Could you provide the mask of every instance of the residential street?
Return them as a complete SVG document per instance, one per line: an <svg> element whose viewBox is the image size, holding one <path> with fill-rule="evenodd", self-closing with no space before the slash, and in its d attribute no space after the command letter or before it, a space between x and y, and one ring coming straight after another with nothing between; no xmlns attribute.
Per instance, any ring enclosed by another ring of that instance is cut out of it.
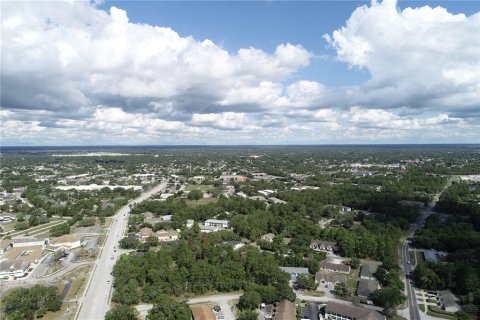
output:
<svg viewBox="0 0 480 320"><path fill-rule="evenodd" d="M74 319L86 319L90 320L103 319L106 313L110 308L110 304L113 278L111 274L113 267L120 255L120 250L118 250L118 241L123 237L128 221L128 215L130 211L129 205L140 202L165 189L167 182L162 182L161 184L146 192L130 202L119 210L112 221L104 246L97 259L94 266L84 294L79 300L79 307Z"/></svg>

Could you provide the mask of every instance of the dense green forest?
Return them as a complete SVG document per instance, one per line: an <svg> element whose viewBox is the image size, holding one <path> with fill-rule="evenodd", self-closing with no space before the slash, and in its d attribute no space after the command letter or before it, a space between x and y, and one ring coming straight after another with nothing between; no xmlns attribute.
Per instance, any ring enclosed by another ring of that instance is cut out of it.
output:
<svg viewBox="0 0 480 320"><path fill-rule="evenodd" d="M196 228L184 232L182 240L177 243L163 246L156 252L151 251L140 254L123 255L114 268L115 275L113 301L122 304L133 305L140 301L157 304L161 302L165 295L182 296L186 294L200 294L213 291L227 292L241 290L254 291L260 294L263 302L275 302L286 298L293 301L296 297L288 284L289 276L281 271L277 259L273 254L262 253L257 249L250 247L243 251L235 251L228 245L223 244L224 238L228 238L229 233L201 234Z"/></svg>
<svg viewBox="0 0 480 320"><path fill-rule="evenodd" d="M30 288L15 288L2 297L2 306L8 320L31 320L40 318L49 311L59 311L62 303L60 295L57 288L52 286L47 287L42 285L35 285Z"/></svg>
<svg viewBox="0 0 480 320"><path fill-rule="evenodd" d="M464 182L452 184L441 196L435 208L444 214L435 214L427 220L425 228L418 230L412 242L414 246L421 248L431 248L448 253L445 261L436 263L431 262L425 263L420 263L417 267L413 276L416 283L419 287L432 290L450 289L458 295L463 306L462 319L467 319L475 316L480 317L480 208L478 197L480 193L480 188L478 184L468 184Z"/></svg>

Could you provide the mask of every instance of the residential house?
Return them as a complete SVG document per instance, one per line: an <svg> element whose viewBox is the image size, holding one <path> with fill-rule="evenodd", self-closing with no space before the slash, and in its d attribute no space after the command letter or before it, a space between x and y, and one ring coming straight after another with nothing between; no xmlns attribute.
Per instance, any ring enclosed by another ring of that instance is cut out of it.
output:
<svg viewBox="0 0 480 320"><path fill-rule="evenodd" d="M310 245L310 248L316 251L329 251L331 252L337 250L337 242L318 240L313 240Z"/></svg>
<svg viewBox="0 0 480 320"><path fill-rule="evenodd" d="M145 227L143 229L142 227L136 235L136 237L142 241L143 241L147 240L145 239L153 235L153 232L151 228Z"/></svg>
<svg viewBox="0 0 480 320"><path fill-rule="evenodd" d="M149 211L145 212L144 211L143 215L145 219L148 218L154 218L155 216L155 214L151 212L147 212Z"/></svg>
<svg viewBox="0 0 480 320"><path fill-rule="evenodd" d="M273 240L275 236L273 233L268 233L266 234L261 237L261 241L262 240L269 242L273 242Z"/></svg>
<svg viewBox="0 0 480 320"><path fill-rule="evenodd" d="M319 312L317 304L311 302L301 307L301 314L300 319L303 320L319 320Z"/></svg>
<svg viewBox="0 0 480 320"><path fill-rule="evenodd" d="M349 274L351 269L350 270L350 266L343 264L339 264L326 261L321 261L319 264L319 269L322 270L335 272Z"/></svg>
<svg viewBox="0 0 480 320"><path fill-rule="evenodd" d="M229 221L227 220L223 220L209 219L204 222L205 227L206 226L221 228L225 229L228 228L229 224Z"/></svg>
<svg viewBox="0 0 480 320"><path fill-rule="evenodd" d="M309 273L309 272L308 268L296 267L280 267L281 270L289 274L290 274L290 280L292 281L296 281L297 277L301 274L305 274L308 275Z"/></svg>
<svg viewBox="0 0 480 320"><path fill-rule="evenodd" d="M360 274L360 278L362 279L366 279L375 280L375 278L374 273L377 271L378 265L370 263L366 263L362 265Z"/></svg>
<svg viewBox="0 0 480 320"><path fill-rule="evenodd" d="M194 223L194 220L190 219L187 219L186 222L186 227L189 228L193 227Z"/></svg>
<svg viewBox="0 0 480 320"><path fill-rule="evenodd" d="M335 284L338 283L347 283L347 276L343 274L337 274L329 273L322 271L318 271L315 275L315 279L317 283Z"/></svg>
<svg viewBox="0 0 480 320"><path fill-rule="evenodd" d="M283 200L279 199L275 197L270 197L269 199L268 197L268 201L273 204L286 204L287 202Z"/></svg>
<svg viewBox="0 0 480 320"><path fill-rule="evenodd" d="M296 320L296 307L294 303L286 299L282 301L275 304L274 312L273 313L272 320Z"/></svg>
<svg viewBox="0 0 480 320"><path fill-rule="evenodd" d="M207 233L216 232L225 229L214 226L207 226L202 224L202 225L199 226L201 234L202 233Z"/></svg>
<svg viewBox="0 0 480 320"><path fill-rule="evenodd" d="M330 301L326 305L324 310L325 318L327 320L384 320L387 318L381 314L377 311L373 310L369 310L354 306Z"/></svg>
<svg viewBox="0 0 480 320"><path fill-rule="evenodd" d="M357 290L357 296L363 301L367 301L371 300L373 292L378 289L379 289L379 286L378 281L374 280L366 279L359 279Z"/></svg>
<svg viewBox="0 0 480 320"><path fill-rule="evenodd" d="M175 230L163 230L155 232L155 235L157 238L159 242L167 242L174 241L178 240L179 236L179 233Z"/></svg>
<svg viewBox="0 0 480 320"><path fill-rule="evenodd" d="M239 249L245 245L246 244L241 241L233 240L227 240L229 241L225 241L224 243L232 246L234 250L238 250Z"/></svg>

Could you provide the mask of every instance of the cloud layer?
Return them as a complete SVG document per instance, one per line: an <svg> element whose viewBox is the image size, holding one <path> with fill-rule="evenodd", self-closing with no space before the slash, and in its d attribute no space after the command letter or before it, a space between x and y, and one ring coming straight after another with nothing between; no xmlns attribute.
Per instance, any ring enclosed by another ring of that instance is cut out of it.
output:
<svg viewBox="0 0 480 320"><path fill-rule="evenodd" d="M183 37L170 28L130 22L126 11L113 7L106 13L88 2L2 2L1 93L2 144L48 144L235 143L301 143L415 142L421 134L423 141L472 142L479 139L480 95L480 39L477 35L480 25L480 13L470 16L452 14L440 7L408 8L400 12L392 0L357 8L342 27L322 37L312 31L312 37L318 37L319 44L329 45L338 60L354 68L364 69L370 73L371 79L357 86L328 88L319 80L329 75L319 75L318 81L293 80L300 70L309 66L315 54L304 49L301 44L279 43L273 53L249 47L231 53L212 41Z"/></svg>

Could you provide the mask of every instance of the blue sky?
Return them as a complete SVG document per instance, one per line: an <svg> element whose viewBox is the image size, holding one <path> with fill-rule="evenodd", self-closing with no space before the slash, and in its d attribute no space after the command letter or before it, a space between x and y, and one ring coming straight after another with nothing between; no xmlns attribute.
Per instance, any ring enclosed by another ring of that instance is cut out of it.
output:
<svg viewBox="0 0 480 320"><path fill-rule="evenodd" d="M479 141L480 79L480 43L478 35L480 3L475 1L388 1L356 1L107 1L99 5L83 1L46 3L24 2L17 6L10 2L2 2L2 98L2 145L71 144L142 144L383 143L466 143Z"/></svg>
<svg viewBox="0 0 480 320"><path fill-rule="evenodd" d="M335 51L328 47L321 35L331 33L344 23L356 8L363 5L368 5L371 1L107 1L101 6L106 11L112 6L127 10L131 22L171 27L182 36L192 36L198 40L209 39L219 44L229 51L235 51L247 47L259 48L272 53L278 44L287 42L301 45L316 56L312 61L308 69L300 70L295 78L320 81L327 85L338 86L359 84L369 78L368 71L349 68L347 64L335 61ZM480 3L473 1L400 1L397 6L402 9L408 7L415 7L427 5L433 7L442 6L452 13L462 13L470 15L480 10Z"/></svg>

